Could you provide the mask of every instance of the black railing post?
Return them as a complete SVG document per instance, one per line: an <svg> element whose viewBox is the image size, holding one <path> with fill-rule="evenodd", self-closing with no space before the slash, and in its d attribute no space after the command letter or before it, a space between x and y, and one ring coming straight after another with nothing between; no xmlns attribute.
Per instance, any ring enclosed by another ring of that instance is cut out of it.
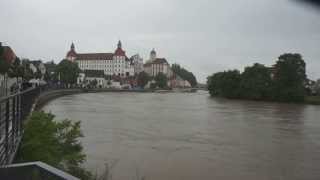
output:
<svg viewBox="0 0 320 180"><path fill-rule="evenodd" d="M22 122L21 115L21 95L20 92L17 96L17 102L18 100L17 105L17 122L18 120L17 125L17 133L19 137L21 134L22 125L21 120Z"/></svg>
<svg viewBox="0 0 320 180"><path fill-rule="evenodd" d="M2 125L3 121L2 119L3 115L2 106L2 102L0 102L0 141L1 139L2 141L3 136L2 138L3 134L4 136L3 131ZM1 153L0 156L0 167L3 163L3 158ZM3 146L3 142L1 141L0 144L0 148L2 151Z"/></svg>
<svg viewBox="0 0 320 180"><path fill-rule="evenodd" d="M15 140L16 142L16 97L15 95L12 99L12 120L11 118L12 123L11 136L11 143L12 147L10 148L15 149L16 145Z"/></svg>
<svg viewBox="0 0 320 180"><path fill-rule="evenodd" d="M41 93L47 90L42 87L35 87L37 88L28 89L24 91L2 98L0 98L0 166L11 163L16 153L21 139L23 134L23 127L24 121L31 112L36 99Z"/></svg>
<svg viewBox="0 0 320 180"><path fill-rule="evenodd" d="M9 108L10 103L10 99L7 99L6 102L5 118L5 160L8 165L9 161L9 121L10 115L9 113L10 107Z"/></svg>

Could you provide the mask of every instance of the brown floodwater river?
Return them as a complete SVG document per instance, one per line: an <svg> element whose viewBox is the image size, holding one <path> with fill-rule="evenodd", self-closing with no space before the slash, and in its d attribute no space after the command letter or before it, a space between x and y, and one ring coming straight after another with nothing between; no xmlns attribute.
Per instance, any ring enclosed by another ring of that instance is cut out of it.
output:
<svg viewBox="0 0 320 180"><path fill-rule="evenodd" d="M65 118L82 121L82 129L85 137L81 139L87 157L87 161L84 166L94 172L102 173L107 163L113 180L137 180L143 178L147 180L243 180L320 180L320 106L274 103L210 98L207 92L202 91L195 93L168 93L164 94L156 93L98 93L70 95L56 99L47 104L43 109L56 115L56 120Z"/></svg>

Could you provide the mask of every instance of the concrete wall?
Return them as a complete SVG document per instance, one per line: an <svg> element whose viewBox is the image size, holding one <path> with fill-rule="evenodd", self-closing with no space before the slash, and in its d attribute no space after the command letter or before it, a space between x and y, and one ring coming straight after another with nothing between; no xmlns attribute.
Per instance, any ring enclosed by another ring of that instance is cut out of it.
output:
<svg viewBox="0 0 320 180"><path fill-rule="evenodd" d="M68 95L83 93L90 93L109 92L154 92L154 90L131 90L113 89L103 89L97 88L99 89L67 89L51 90L41 93L41 95L36 99L33 110L38 111L50 101L63 96Z"/></svg>
<svg viewBox="0 0 320 180"><path fill-rule="evenodd" d="M43 93L38 97L35 103L34 111L35 110L39 110L50 101L57 98L62 96L74 94L83 93L84 91L80 89L61 89L59 90L50 90Z"/></svg>

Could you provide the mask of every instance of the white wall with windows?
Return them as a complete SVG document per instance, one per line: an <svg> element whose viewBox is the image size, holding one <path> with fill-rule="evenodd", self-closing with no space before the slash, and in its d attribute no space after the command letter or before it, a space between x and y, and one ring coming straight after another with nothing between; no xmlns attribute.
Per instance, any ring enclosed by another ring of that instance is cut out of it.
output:
<svg viewBox="0 0 320 180"><path fill-rule="evenodd" d="M133 76L134 74L134 68L130 63L130 61L127 61L125 56L114 56L113 59L97 60L76 60L81 70L103 70L105 75L112 75L129 76Z"/></svg>

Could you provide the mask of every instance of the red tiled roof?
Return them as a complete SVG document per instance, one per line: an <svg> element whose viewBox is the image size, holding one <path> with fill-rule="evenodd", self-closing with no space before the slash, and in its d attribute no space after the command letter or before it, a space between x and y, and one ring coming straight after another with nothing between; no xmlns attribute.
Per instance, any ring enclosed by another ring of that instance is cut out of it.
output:
<svg viewBox="0 0 320 180"><path fill-rule="evenodd" d="M168 64L167 60L164 58L157 58L151 62L148 62L144 64L144 67L147 67L152 65L153 64Z"/></svg>
<svg viewBox="0 0 320 180"><path fill-rule="evenodd" d="M67 54L67 57L76 57L77 55L77 53L73 50L75 49L71 49Z"/></svg>
<svg viewBox="0 0 320 180"><path fill-rule="evenodd" d="M151 65L151 63L147 63L142 66L146 67L150 67Z"/></svg>
<svg viewBox="0 0 320 180"><path fill-rule="evenodd" d="M121 41L119 41L118 44L118 46L114 53L81 53L83 54L76 53L75 48L73 43L72 43L70 51L67 53L67 57L74 57L78 60L112 60L113 58L113 56L125 56L125 60L128 61L130 61L128 57L126 56L125 52L122 48Z"/></svg>
<svg viewBox="0 0 320 180"><path fill-rule="evenodd" d="M85 54L77 54L76 57L77 60L112 60L113 58L113 53L87 53Z"/></svg>
<svg viewBox="0 0 320 180"><path fill-rule="evenodd" d="M125 53L124 49L123 51L122 48L118 47L115 52L114 55L119 56L126 56Z"/></svg>
<svg viewBox="0 0 320 180"><path fill-rule="evenodd" d="M167 60L164 58L157 58L151 63L156 64L168 64Z"/></svg>

